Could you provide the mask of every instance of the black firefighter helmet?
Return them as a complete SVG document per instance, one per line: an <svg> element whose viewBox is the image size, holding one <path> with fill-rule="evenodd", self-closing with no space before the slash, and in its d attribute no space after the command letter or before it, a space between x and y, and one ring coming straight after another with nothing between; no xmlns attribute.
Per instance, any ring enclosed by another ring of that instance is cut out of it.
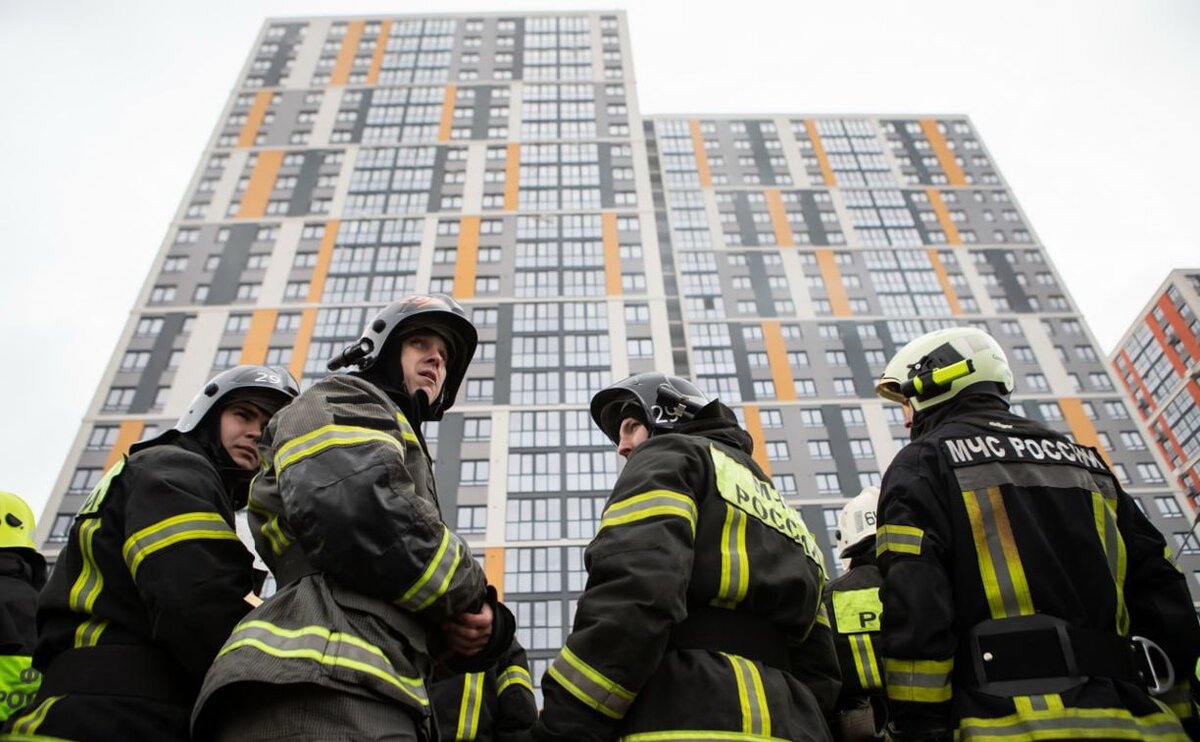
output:
<svg viewBox="0 0 1200 742"><path fill-rule="evenodd" d="M619 443L620 424L625 417L634 416L646 424L651 435L675 430L678 424L691 418L711 401L706 394L688 379L656 372L646 372L630 376L609 386L595 394L590 403L591 416L598 427L615 443Z"/></svg>
<svg viewBox="0 0 1200 742"><path fill-rule="evenodd" d="M396 301L384 308L369 322L358 340L328 362L328 368L333 371L354 366L361 372L369 370L398 343L408 336L420 331L434 332L443 338L447 345L448 356L445 380L438 399L428 401L428 419L439 420L452 405L474 355L477 343L477 331L464 310L453 298L443 293L409 295ZM388 377L395 371L385 368L383 376Z"/></svg>
<svg viewBox="0 0 1200 742"><path fill-rule="evenodd" d="M211 379L194 398L185 412L173 428L184 434L196 429L211 411L223 408L233 401L247 400L271 415L287 404L299 394L299 386L288 370L281 367L258 365L240 365L220 373Z"/></svg>

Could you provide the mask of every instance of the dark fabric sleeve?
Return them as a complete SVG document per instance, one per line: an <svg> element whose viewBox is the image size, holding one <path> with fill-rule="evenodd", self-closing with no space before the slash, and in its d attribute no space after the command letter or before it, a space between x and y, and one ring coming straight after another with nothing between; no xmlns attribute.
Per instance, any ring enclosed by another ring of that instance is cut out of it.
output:
<svg viewBox="0 0 1200 742"><path fill-rule="evenodd" d="M312 565L351 588L439 621L466 611L478 611L485 597L486 577L465 543L444 524L435 503L419 495L406 465L406 446L419 446L414 438L407 438L387 401L349 382L332 394L314 387L278 414L271 423L272 458L268 475L275 477L288 524Z"/></svg>
<svg viewBox="0 0 1200 742"><path fill-rule="evenodd" d="M132 472L125 515L123 555L147 611L153 641L181 663L192 681L198 684L235 625L250 608L243 598L251 591L252 557L238 539L232 525L232 515L224 501L224 488L213 466L199 456L163 446L163 451Z"/></svg>
<svg viewBox="0 0 1200 742"><path fill-rule="evenodd" d="M953 660L958 646L953 629L954 605L951 582L944 563L952 538L950 519L938 491L948 485L937 480L938 460L932 445L915 442L902 450L884 475L878 509L877 560L883 579L880 596L883 607L881 626L883 669L893 728L897 739L920 738L953 729L951 711Z"/></svg>
<svg viewBox="0 0 1200 742"><path fill-rule="evenodd" d="M495 739L499 742L516 742L525 738L537 719L538 712L532 686L526 652L520 644L513 640L505 654L495 668L497 704L493 730Z"/></svg>
<svg viewBox="0 0 1200 742"><path fill-rule="evenodd" d="M1200 627L1184 575L1175 564L1163 536L1149 521L1128 495L1118 487L1118 525L1127 549L1127 570L1125 582L1125 599L1130 619L1130 634L1151 639L1166 652L1175 668L1176 684L1163 699L1180 718L1192 739L1200 739L1200 721L1197 717L1195 703L1200 702L1200 691L1195 676L1200 650Z"/></svg>
<svg viewBox="0 0 1200 742"><path fill-rule="evenodd" d="M789 650L792 674L813 692L821 712L828 719L832 719L843 681L842 673L839 666L835 646L835 636L830 625L824 602L820 607L816 621L802 643Z"/></svg>
<svg viewBox="0 0 1200 742"><path fill-rule="evenodd" d="M623 470L606 507L598 533L585 554L590 576L578 604L573 632L543 678L543 712L533 732L538 740L614 740L624 715L661 660L673 625L686 617L686 594L692 569L697 509L696 483L710 471L699 448L671 441L672 435L644 442Z"/></svg>

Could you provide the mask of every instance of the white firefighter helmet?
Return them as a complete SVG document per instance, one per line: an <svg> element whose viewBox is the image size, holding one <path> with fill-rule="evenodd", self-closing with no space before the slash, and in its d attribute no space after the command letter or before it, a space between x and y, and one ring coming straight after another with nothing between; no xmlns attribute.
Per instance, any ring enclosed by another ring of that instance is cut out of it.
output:
<svg viewBox="0 0 1200 742"><path fill-rule="evenodd" d="M964 389L981 382L994 382L1005 395L1014 391L1013 375L1003 349L991 335L973 327L951 327L928 333L914 339L897 351L886 367L876 386L876 394L893 402L910 404L915 412L950 401Z"/></svg>
<svg viewBox="0 0 1200 742"><path fill-rule="evenodd" d="M843 506L838 519L838 528L835 534L839 556L844 559L848 559L859 554L865 546L865 542L876 534L876 512L880 489L875 486L868 486Z"/></svg>

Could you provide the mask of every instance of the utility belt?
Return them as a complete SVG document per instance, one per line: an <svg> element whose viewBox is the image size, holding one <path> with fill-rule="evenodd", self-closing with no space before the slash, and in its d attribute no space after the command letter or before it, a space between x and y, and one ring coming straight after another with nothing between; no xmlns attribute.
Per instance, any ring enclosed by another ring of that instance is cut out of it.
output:
<svg viewBox="0 0 1200 742"><path fill-rule="evenodd" d="M790 665L786 635L768 620L743 611L735 611L697 605L689 606L687 619L673 627L667 646L678 649L697 649L734 654L785 671L789 671Z"/></svg>
<svg viewBox="0 0 1200 742"><path fill-rule="evenodd" d="M969 686L988 694L1006 697L1064 692L1082 684L1094 676L1136 683L1158 696L1166 692L1174 685L1174 671L1165 653L1153 642L1142 637L1123 637L1111 632L1076 627L1062 619L1044 614L1024 616L984 621L971 629L956 664Z"/></svg>
<svg viewBox="0 0 1200 742"><path fill-rule="evenodd" d="M129 645L109 645L70 649L56 657L45 672L39 692L40 697L77 694L133 697L189 707L194 703L197 689L183 679L183 668L161 651L147 646Z"/></svg>

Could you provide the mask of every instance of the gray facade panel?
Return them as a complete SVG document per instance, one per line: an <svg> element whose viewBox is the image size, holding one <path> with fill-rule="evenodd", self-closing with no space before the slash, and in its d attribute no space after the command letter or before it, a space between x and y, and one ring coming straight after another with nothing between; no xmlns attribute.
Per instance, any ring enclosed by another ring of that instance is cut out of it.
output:
<svg viewBox="0 0 1200 742"><path fill-rule="evenodd" d="M153 406L158 389L174 348L175 341L181 330L186 316L182 313L170 313L165 315L162 329L155 339L147 365L142 372L132 401L129 408L129 414L143 414L149 411Z"/></svg>
<svg viewBox="0 0 1200 742"><path fill-rule="evenodd" d="M612 174L612 145L607 143L599 143L598 148L598 156L601 202L601 208L615 208L614 180Z"/></svg>
<svg viewBox="0 0 1200 742"><path fill-rule="evenodd" d="M513 320L515 312L513 304L506 303L498 305L497 339L496 344L495 373L493 391L493 404L502 405L509 404L511 395L512 356L513 348Z"/></svg>
<svg viewBox="0 0 1200 742"><path fill-rule="evenodd" d="M373 98L374 89L364 89L362 92L362 97L359 104L358 113L353 124L352 131L351 142L356 143L360 143L362 139L363 131L367 122L368 114Z"/></svg>
<svg viewBox="0 0 1200 742"><path fill-rule="evenodd" d="M1006 258L1004 250L986 250L983 251L988 262L992 267L1009 303L1011 310L1019 312L1031 312L1031 307L1028 295L1018 281L1016 271Z"/></svg>
<svg viewBox="0 0 1200 742"><path fill-rule="evenodd" d="M747 360L747 348L743 334L739 332L730 332L730 339L740 393L743 400L755 400L752 377Z"/></svg>
<svg viewBox="0 0 1200 742"><path fill-rule="evenodd" d="M856 328L857 323L850 321L843 321L838 323L844 347L854 380L856 393L860 397L871 398L874 394L874 377L872 371L866 361L863 344Z"/></svg>
<svg viewBox="0 0 1200 742"><path fill-rule="evenodd" d="M776 180L773 167L770 162L770 156L766 147L764 137L761 131L759 122L746 122L746 129L747 135L751 145L751 150L757 166L761 181L765 185L776 185Z"/></svg>
<svg viewBox="0 0 1200 742"><path fill-rule="evenodd" d="M246 267L252 244L255 240L258 228L258 224L238 224L230 227L230 233L222 251L220 261L214 272L205 305L226 305L235 301L239 280Z"/></svg>
<svg viewBox="0 0 1200 742"><path fill-rule="evenodd" d="M486 139L490 115L492 93L493 87L480 86L475 88L475 95L471 134L473 140Z"/></svg>
<svg viewBox="0 0 1200 742"><path fill-rule="evenodd" d="M752 209L749 202L747 193L739 192L735 194L735 211L740 234L744 245L753 246L759 245L756 223L754 222Z"/></svg>
<svg viewBox="0 0 1200 742"><path fill-rule="evenodd" d="M821 219L820 210L812 191L801 192L801 210L808 232L811 245L828 245L828 239L824 224Z"/></svg>
<svg viewBox="0 0 1200 742"><path fill-rule="evenodd" d="M302 165L288 207L288 216L301 216L309 213L311 205L312 195L319 177L319 173L323 158L323 151L310 151L305 153Z"/></svg>
<svg viewBox="0 0 1200 742"><path fill-rule="evenodd" d="M754 293L758 315L765 318L770 318L778 316L771 294L768 274L762 253L757 252L748 252L745 256L750 276L752 289Z"/></svg>
<svg viewBox="0 0 1200 742"><path fill-rule="evenodd" d="M435 480L440 510L443 520L453 528L457 522L457 499L461 470L461 444L464 428L464 416L459 413L448 413L438 425L438 440L436 457Z"/></svg>
<svg viewBox="0 0 1200 742"><path fill-rule="evenodd" d="M446 165L448 157L448 147L440 146L436 148L434 165L433 166L435 175L432 179L429 191L429 199L427 209L430 212L437 212L441 210L440 203L442 195L443 177L446 170Z"/></svg>

